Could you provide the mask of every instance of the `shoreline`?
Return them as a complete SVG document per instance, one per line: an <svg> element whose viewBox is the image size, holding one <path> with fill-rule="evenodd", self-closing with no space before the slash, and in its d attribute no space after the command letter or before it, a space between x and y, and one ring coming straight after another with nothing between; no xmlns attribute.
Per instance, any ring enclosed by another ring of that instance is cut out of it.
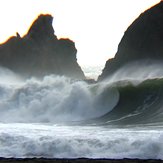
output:
<svg viewBox="0 0 163 163"><path fill-rule="evenodd" d="M35 163L33 162L42 163L50 163L48 162L53 163L140 163L138 162L143 163L158 163L162 162L163 163L163 160L149 159L126 159L128 158L120 159L89 159L85 158L71 159L65 159L67 158L60 159L56 158L52 159L46 158L0 158L0 162L3 163L7 163L11 162L15 163L19 162L26 163Z"/></svg>

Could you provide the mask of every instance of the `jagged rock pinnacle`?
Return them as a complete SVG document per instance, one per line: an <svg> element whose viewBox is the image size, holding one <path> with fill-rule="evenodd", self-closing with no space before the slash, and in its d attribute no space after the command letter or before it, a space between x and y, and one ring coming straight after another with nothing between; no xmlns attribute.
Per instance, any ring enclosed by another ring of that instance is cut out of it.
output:
<svg viewBox="0 0 163 163"><path fill-rule="evenodd" d="M113 74L116 71L127 64L129 64L132 62L137 62L141 61L148 60L150 64L155 61L163 62L163 1L160 2L160 3L154 6L147 10L143 13L129 26L119 44L117 53L116 54L114 58L110 59L107 61L104 69L103 72L99 78L99 80L102 80Z"/></svg>
<svg viewBox="0 0 163 163"><path fill-rule="evenodd" d="M53 19L54 18L50 15L48 14L44 15L43 14L39 15L37 19L34 21L29 30L27 34L28 37L30 37L35 40L39 40L47 38L50 38L55 36L56 37L54 34L54 30L52 25Z"/></svg>
<svg viewBox="0 0 163 163"><path fill-rule="evenodd" d="M64 75L72 78L79 79L85 79L84 73L82 71L79 65L78 65L76 56L77 50L74 42L68 39L58 39L54 34L54 30L52 25L53 17L47 14L45 15L41 14L32 24L29 30L25 36L21 38L17 31L17 36L13 36L5 43L0 45L0 66L6 67L19 74L24 76L26 78L34 76L37 77L43 77L46 75L54 74L59 75Z"/></svg>

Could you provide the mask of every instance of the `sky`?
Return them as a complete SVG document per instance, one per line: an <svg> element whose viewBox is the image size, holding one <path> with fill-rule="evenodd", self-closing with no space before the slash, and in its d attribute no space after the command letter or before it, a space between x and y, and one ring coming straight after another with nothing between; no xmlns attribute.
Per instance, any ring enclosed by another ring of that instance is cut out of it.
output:
<svg viewBox="0 0 163 163"><path fill-rule="evenodd" d="M117 50L118 45L125 31L130 24L145 10L161 1L159 0L4 0L0 0L0 42L2 43L7 40L11 36L16 35L16 31L22 36L26 34L29 28L32 23L41 13L46 14L50 14L54 17L53 22L53 26L55 31L55 35L59 38L69 38L75 42L75 45L78 51L77 56L78 63L82 66L104 66L106 61L110 58L114 57Z"/></svg>

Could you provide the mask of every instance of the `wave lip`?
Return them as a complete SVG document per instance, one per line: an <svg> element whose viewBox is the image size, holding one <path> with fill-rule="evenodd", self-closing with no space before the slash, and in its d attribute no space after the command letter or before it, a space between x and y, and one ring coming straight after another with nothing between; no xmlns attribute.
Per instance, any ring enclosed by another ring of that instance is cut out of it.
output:
<svg viewBox="0 0 163 163"><path fill-rule="evenodd" d="M96 120L102 123L110 124L123 125L142 125L140 124L149 125L162 125L163 123L163 100L162 102L163 96L163 80L162 78L158 78L156 79L150 79L143 81L136 85L131 83L133 82L131 81L121 81L114 83L116 88L119 92L119 100L116 106L107 114Z"/></svg>

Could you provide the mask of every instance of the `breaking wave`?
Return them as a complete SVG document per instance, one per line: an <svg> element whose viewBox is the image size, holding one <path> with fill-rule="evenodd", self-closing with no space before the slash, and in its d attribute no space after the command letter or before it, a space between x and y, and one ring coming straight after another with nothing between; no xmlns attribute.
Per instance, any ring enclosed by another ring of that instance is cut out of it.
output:
<svg viewBox="0 0 163 163"><path fill-rule="evenodd" d="M163 74L161 74L161 68L159 64L153 65L145 66L140 69L140 65L132 75L131 72L137 67L135 65L124 67L118 71L112 76L103 82L92 84L87 84L87 82L74 80L61 76L50 75L40 79L33 78L26 80L22 79L14 73L9 70L4 69L0 69L0 146L0 157L6 157L25 158L34 157L57 158L77 158L81 157L94 158L117 158L163 159L163 143L162 145L163 132Z"/></svg>
<svg viewBox="0 0 163 163"><path fill-rule="evenodd" d="M134 65L125 67L116 72L112 77L101 83L89 84L83 81L72 80L63 76L57 76L53 75L47 76L40 80L33 78L26 80L16 80L14 75L7 75L13 78L13 80L8 80L8 82L0 82L0 122L8 123L12 122L16 123L20 122L25 123L47 123L70 122L75 122L99 124L136 124L163 123L163 101L162 103L163 95L163 74L159 73L161 69L158 64L156 65L151 65L142 67L140 72L140 66L136 69L140 76L135 79L136 73L130 74L137 65ZM7 69L6 73L12 74ZM153 67L154 71L151 71Z"/></svg>
<svg viewBox="0 0 163 163"><path fill-rule="evenodd" d="M33 78L28 80L16 83L0 83L0 99L1 97L0 106L0 122L9 122L40 123L49 123L71 121L79 121L83 120L97 117L106 114L110 110L114 108L117 103L119 99L119 94L117 90L111 87L107 89L107 93L105 93L105 86L101 87L97 85L89 85L82 81L74 81L68 78L51 75L52 76L45 76L43 80L38 80Z"/></svg>

